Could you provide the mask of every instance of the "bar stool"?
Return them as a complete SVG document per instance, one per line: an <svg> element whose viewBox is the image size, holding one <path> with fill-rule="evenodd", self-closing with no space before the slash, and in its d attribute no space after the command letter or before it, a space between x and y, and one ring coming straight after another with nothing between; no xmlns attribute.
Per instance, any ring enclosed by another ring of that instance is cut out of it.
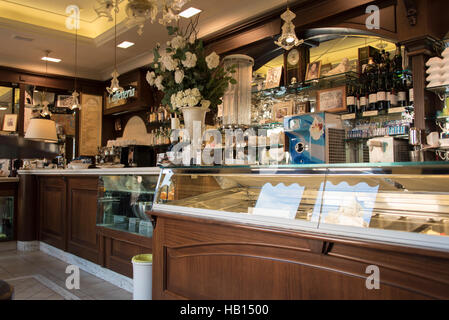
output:
<svg viewBox="0 0 449 320"><path fill-rule="evenodd" d="M7 282L0 280L0 301L5 300L12 300L13 298L14 290L13 286L9 285Z"/></svg>

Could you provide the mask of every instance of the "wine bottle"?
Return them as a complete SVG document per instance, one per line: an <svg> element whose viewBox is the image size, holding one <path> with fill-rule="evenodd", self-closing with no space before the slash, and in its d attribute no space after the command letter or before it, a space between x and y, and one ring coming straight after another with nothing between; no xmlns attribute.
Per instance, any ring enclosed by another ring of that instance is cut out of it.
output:
<svg viewBox="0 0 449 320"><path fill-rule="evenodd" d="M407 97L405 84L404 84L403 80L401 80L397 83L399 84L398 95L398 106L401 107L406 107L407 105Z"/></svg>
<svg viewBox="0 0 449 320"><path fill-rule="evenodd" d="M409 87L409 105L412 106L414 105L414 93L413 80L411 77Z"/></svg>
<svg viewBox="0 0 449 320"><path fill-rule="evenodd" d="M355 95L354 88L350 83L347 87L348 87L347 94L347 109L348 113L353 114L351 113L356 113L356 99Z"/></svg>
<svg viewBox="0 0 449 320"><path fill-rule="evenodd" d="M367 86L366 77L365 80L362 84L361 88L360 89L360 112L362 113L368 111L368 102L369 92L367 88Z"/></svg>
<svg viewBox="0 0 449 320"><path fill-rule="evenodd" d="M391 77L389 82L390 86L387 90L388 100L389 108L396 108L398 105L398 99L396 85L397 82L394 77Z"/></svg>
<svg viewBox="0 0 449 320"><path fill-rule="evenodd" d="M401 47L398 45L396 45L396 50L395 55L393 59L393 68L395 73L399 73L403 71L403 61L401 51Z"/></svg>
<svg viewBox="0 0 449 320"><path fill-rule="evenodd" d="M377 109L379 112L383 112L387 108L386 103L387 98L386 93L385 83L384 78L385 80L385 75L384 73L380 73L378 74L377 91Z"/></svg>
<svg viewBox="0 0 449 320"><path fill-rule="evenodd" d="M377 109L377 87L374 75L373 74L369 88L368 108L369 111L373 111Z"/></svg>

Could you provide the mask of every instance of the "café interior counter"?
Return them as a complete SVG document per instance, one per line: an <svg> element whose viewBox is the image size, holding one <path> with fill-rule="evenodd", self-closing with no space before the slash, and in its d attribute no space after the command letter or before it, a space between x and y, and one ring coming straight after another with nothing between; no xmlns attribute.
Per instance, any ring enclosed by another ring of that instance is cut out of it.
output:
<svg viewBox="0 0 449 320"><path fill-rule="evenodd" d="M39 169L18 171L19 175L17 222L17 233L18 247L23 248L40 246L41 248L59 249L59 255L71 254L132 278L132 266L131 259L134 255L152 252L152 225L150 219L141 214L152 202L160 168L140 167L142 168L131 168L73 169Z"/></svg>
<svg viewBox="0 0 449 320"><path fill-rule="evenodd" d="M147 213L156 220L153 238L153 299L449 299L449 162L430 162L425 163L401 163L291 166L271 167L195 167L162 169L152 210Z"/></svg>
<svg viewBox="0 0 449 320"><path fill-rule="evenodd" d="M58 175L62 176L67 175L92 175L96 176L107 175L129 175L150 174L159 173L160 169L157 167L132 167L128 168L100 168L78 169L33 169L19 170L18 173L20 175Z"/></svg>

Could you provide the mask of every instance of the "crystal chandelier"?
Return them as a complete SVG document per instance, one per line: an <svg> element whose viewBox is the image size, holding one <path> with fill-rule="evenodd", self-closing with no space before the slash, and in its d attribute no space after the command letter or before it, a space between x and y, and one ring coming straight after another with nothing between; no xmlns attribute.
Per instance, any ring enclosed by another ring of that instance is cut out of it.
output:
<svg viewBox="0 0 449 320"><path fill-rule="evenodd" d="M108 18L108 21L113 21L112 11L115 7L117 11L118 9L118 4L122 2L124 0L116 0L118 1L112 0L97 0L97 3L94 9L99 17L104 17ZM116 5L116 1L117 3L117 8Z"/></svg>
<svg viewBox="0 0 449 320"><path fill-rule="evenodd" d="M117 11L119 10L114 10L115 14L114 33L114 70L111 75L112 77L111 83L110 87L105 88L109 94L113 94L117 92L122 92L125 90L121 87L120 87L118 78L119 74L117 71L117 19ZM116 4L118 9L118 0L117 0Z"/></svg>
<svg viewBox="0 0 449 320"><path fill-rule="evenodd" d="M126 23L128 27L138 26L138 34L142 35L145 22L149 20L153 24L157 19L158 14L160 13L159 23L163 25L167 25L174 21L178 21L179 19L178 13L189 0L129 0L125 8L128 19ZM113 0L97 0L97 7L94 9L99 17L107 17L111 21L113 20L111 11L115 8L117 13L119 10L118 4L124 0L119 0L116 6Z"/></svg>
<svg viewBox="0 0 449 320"><path fill-rule="evenodd" d="M285 49L285 50L289 50L294 47L304 43L304 40L299 40L296 35L295 31L295 27L292 21L296 16L293 12L289 10L288 3L287 5L287 9L281 16L281 18L284 22L282 29L282 34L275 43L277 45Z"/></svg>

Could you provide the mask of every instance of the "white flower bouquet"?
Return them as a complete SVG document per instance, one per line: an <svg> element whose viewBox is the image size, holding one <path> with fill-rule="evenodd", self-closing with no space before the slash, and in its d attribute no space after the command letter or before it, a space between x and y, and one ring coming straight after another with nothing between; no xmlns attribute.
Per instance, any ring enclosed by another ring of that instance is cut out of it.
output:
<svg viewBox="0 0 449 320"><path fill-rule="evenodd" d="M170 106L172 112L179 113L181 108L186 107L198 107L209 108L213 111L216 111L218 105L222 104L222 98L229 84L235 84L236 80L231 77L234 72L234 66L225 69L220 63L220 58L214 51L207 56L202 41L197 39L197 34L194 24L191 24L183 34L178 27L168 26L167 28L169 35L174 37L167 44L166 48L162 49L159 43L154 50L154 59L146 76L148 83L164 93L162 104Z"/></svg>

